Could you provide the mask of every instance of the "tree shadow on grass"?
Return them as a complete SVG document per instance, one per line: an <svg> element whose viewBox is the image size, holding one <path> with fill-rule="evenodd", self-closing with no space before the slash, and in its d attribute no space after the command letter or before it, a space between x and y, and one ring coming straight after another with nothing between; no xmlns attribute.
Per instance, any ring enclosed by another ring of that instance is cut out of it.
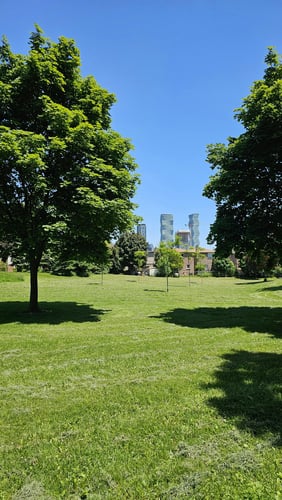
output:
<svg viewBox="0 0 282 500"><path fill-rule="evenodd" d="M9 302L0 302L0 324L12 323L16 322L26 324L51 324L55 325L65 322L73 322L77 323L90 322L98 322L103 314L105 314L109 310L95 309L87 304L82 304L75 302L40 302L40 307L41 311L38 313L31 313L27 312L28 304L23 302Z"/></svg>
<svg viewBox="0 0 282 500"><path fill-rule="evenodd" d="M261 284L266 282L264 281L266 280L257 279L259 280L251 281L244 281L235 283L236 286L254 285L256 285Z"/></svg>
<svg viewBox="0 0 282 500"><path fill-rule="evenodd" d="M266 287L260 290L263 291L278 291L282 290L282 285L278 285L276 286Z"/></svg>
<svg viewBox="0 0 282 500"><path fill-rule="evenodd" d="M270 334L278 338L282 338L282 307L252 307L244 306L242 307L226 307L228 308L218 307L214 308L210 307L200 307L195 309L177 308L171 310L154 317L155 318L160 318L167 322L186 327L202 329L242 327L246 332L254 332Z"/></svg>
<svg viewBox="0 0 282 500"><path fill-rule="evenodd" d="M234 418L238 428L244 430L249 430L255 435L259 436L270 432L276 435L274 444L282 447L282 355L268 352L250 352L241 350L222 355L223 363L215 373L215 382L204 386L205 389L219 389L224 392L223 396L209 398L208 404L214 407L225 418Z"/></svg>
<svg viewBox="0 0 282 500"><path fill-rule="evenodd" d="M280 285L266 286L262 288L258 290L262 292L267 291L277 291L282 290L282 284L278 284ZM236 286L255 285L266 283L265 280L262 280L258 281L244 282L236 283Z"/></svg>

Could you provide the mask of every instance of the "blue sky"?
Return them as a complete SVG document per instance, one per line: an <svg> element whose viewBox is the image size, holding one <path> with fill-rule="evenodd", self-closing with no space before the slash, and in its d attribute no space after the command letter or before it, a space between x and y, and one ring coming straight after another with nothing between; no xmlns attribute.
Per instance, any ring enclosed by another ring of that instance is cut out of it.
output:
<svg viewBox="0 0 282 500"><path fill-rule="evenodd" d="M117 95L117 102L112 109L112 127L124 136L130 138L134 146L133 155L138 163L141 182L134 200L139 206L137 213L142 216L147 226L147 240L157 246L160 238L160 213L174 214L174 230L183 229L188 222L188 214L200 213L200 245L207 246L206 237L215 215L215 204L202 196L202 191L212 172L205 160L207 144L226 141L227 136L236 136L243 131L234 118L234 109L240 106L244 97L248 95L253 81L262 78L265 66L264 61L268 46L273 46L282 53L281 23L282 15L282 0L150 0L50 0L43 2L36 0L11 0L1 4L0 33L7 36L13 51L27 53L28 39L35 23L39 24L49 38L55 41L62 35L74 39L81 53L83 75L93 74L100 85Z"/></svg>

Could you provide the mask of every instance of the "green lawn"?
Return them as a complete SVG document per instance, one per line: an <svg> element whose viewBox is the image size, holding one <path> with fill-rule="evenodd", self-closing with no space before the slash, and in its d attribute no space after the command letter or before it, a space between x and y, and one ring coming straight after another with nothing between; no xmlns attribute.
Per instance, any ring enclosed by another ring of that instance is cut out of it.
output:
<svg viewBox="0 0 282 500"><path fill-rule="evenodd" d="M0 323L1 361L0 498L7 499L180 499L248 499L277 500L282 498L282 280L256 281L214 278L187 278L171 279L166 293L166 279L107 275L88 278L68 278L40 275L40 300L43 311L39 316L26 313L29 290L29 276L23 275L24 281L1 282Z"/></svg>

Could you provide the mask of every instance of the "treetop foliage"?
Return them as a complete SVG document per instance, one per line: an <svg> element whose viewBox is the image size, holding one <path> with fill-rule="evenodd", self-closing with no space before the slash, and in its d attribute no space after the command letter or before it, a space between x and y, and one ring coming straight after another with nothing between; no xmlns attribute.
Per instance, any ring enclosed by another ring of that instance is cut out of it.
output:
<svg viewBox="0 0 282 500"><path fill-rule="evenodd" d="M38 267L43 252L52 245L63 259L81 256L94 260L102 260L107 250L106 241L133 226L135 219L133 212L135 206L132 201L139 179L135 171L137 166L130 152L132 148L130 141L111 129L110 109L115 101L115 95L100 87L93 76L82 77L80 73L80 53L73 40L61 36L56 44L44 36L40 27L36 25L29 41L30 48L27 55L16 54L12 52L7 40L4 36L0 48L0 228L1 240L11 244L11 251L15 254L23 253L29 262Z"/></svg>
<svg viewBox="0 0 282 500"><path fill-rule="evenodd" d="M170 276L174 274L174 273L178 273L183 266L183 258L181 254L177 251L175 247L176 247L178 243L178 238L176 241L167 243L161 242L159 246L155 252L155 264L158 270L158 274L161 276Z"/></svg>
<svg viewBox="0 0 282 500"><path fill-rule="evenodd" d="M126 231L120 235L115 244L113 248L113 254L114 258L113 261L112 272L124 272L124 268L128 274L135 274L138 270L138 259L136 254L139 252L146 256L147 247L147 243L145 238L140 234L135 233L131 231Z"/></svg>
<svg viewBox="0 0 282 500"><path fill-rule="evenodd" d="M241 107L236 110L235 117L245 127L245 131L236 138L230 137L227 144L213 144L208 146L207 161L215 172L204 189L203 195L214 200L216 204L216 218L211 227L208 239L209 244L216 243L217 255L228 256L233 249L239 257L246 253L256 255L263 252L281 259L282 255L282 219L281 215L282 185L282 67L281 58L274 49L270 48L265 59L267 66L262 80L254 82L249 96L244 99Z"/></svg>

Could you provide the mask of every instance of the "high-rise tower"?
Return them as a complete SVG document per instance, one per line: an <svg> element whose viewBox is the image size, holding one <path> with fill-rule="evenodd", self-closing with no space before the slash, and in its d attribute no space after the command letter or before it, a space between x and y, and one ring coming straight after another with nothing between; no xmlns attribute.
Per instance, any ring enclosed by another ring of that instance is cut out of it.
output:
<svg viewBox="0 0 282 500"><path fill-rule="evenodd" d="M146 224L142 223L141 223L137 225L137 234L138 234L142 235L145 239L146 241Z"/></svg>
<svg viewBox="0 0 282 500"><path fill-rule="evenodd" d="M184 249L188 249L190 245L190 232L187 230L180 230L176 232L176 237L178 237L179 241L179 246L177 247Z"/></svg>
<svg viewBox="0 0 282 500"><path fill-rule="evenodd" d="M200 246L199 233L199 214L190 214L189 217L189 226L191 237L191 245L194 247L198 247Z"/></svg>
<svg viewBox="0 0 282 500"><path fill-rule="evenodd" d="M174 240L173 219L173 215L171 214L161 214L160 218L160 222L161 242L171 242Z"/></svg>

